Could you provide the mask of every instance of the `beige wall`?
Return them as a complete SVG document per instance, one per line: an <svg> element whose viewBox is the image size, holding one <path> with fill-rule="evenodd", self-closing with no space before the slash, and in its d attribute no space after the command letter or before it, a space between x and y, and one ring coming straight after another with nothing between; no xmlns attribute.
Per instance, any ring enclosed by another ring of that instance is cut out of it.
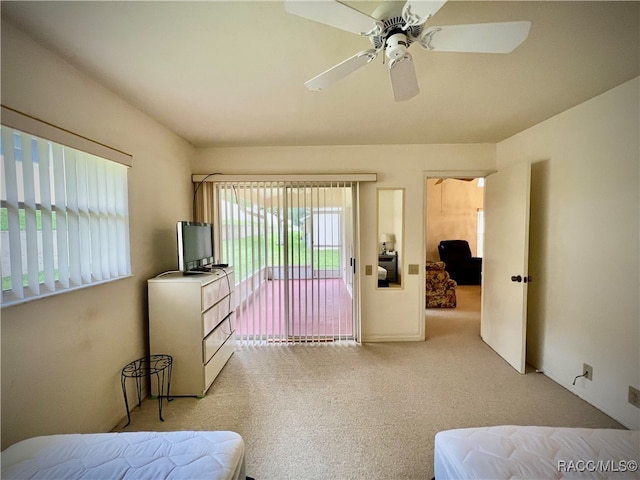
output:
<svg viewBox="0 0 640 480"><path fill-rule="evenodd" d="M426 256L427 261L439 261L439 255L437 247L441 240L463 239L468 241L473 256L477 256L477 210L483 207L484 189L477 186L477 179L469 182L449 178L436 185L437 179L431 177L427 183L427 210L426 243L427 247Z"/></svg>
<svg viewBox="0 0 640 480"><path fill-rule="evenodd" d="M514 162L530 162L532 166L532 182L529 271L535 281L529 285L528 346L528 361L554 380L631 428L640 429L640 410L627 403L628 385L640 388L640 280L640 153L639 140L640 80L637 78L498 144L498 170ZM593 381L580 380L573 386L574 377L581 374L583 362L593 366Z"/></svg>
<svg viewBox="0 0 640 480"><path fill-rule="evenodd" d="M190 146L156 123L46 50L39 47L9 24L2 21L2 103L133 155L133 167L129 172L130 233L133 277L4 309L1 313L2 448L27 437L56 433L109 431L124 417L125 411L120 385L120 369L128 362L147 353L146 279L162 271L176 268L175 221L191 215Z"/></svg>
<svg viewBox="0 0 640 480"><path fill-rule="evenodd" d="M193 165L194 173L204 174L214 172L229 174L288 173L378 173L378 183L364 183L361 188L360 219L360 269L362 316L362 337L364 341L424 340L424 275L403 275L403 289L377 289L377 277L364 275L366 265L377 266L378 243L377 228L377 188L405 188L405 219L401 271L407 272L407 264L424 265L425 252L424 243L424 216L426 171L474 171L495 169L495 146L487 144L477 145L460 145L444 145L285 147L215 148L198 150ZM393 158L393 168L389 168L389 158Z"/></svg>

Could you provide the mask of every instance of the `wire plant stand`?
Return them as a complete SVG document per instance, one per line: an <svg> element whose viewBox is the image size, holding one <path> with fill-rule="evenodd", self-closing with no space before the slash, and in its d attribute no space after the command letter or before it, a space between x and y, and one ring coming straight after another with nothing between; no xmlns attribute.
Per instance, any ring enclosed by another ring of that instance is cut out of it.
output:
<svg viewBox="0 0 640 480"><path fill-rule="evenodd" d="M128 423L123 427L127 427L131 422L129 404L126 389L126 380L129 378L134 378L136 383L136 390L139 407L141 405L142 397L142 387L144 379L149 378L150 383L152 375L156 377L157 385L159 417L160 421L164 421L162 415L163 397L169 401L174 400L170 396L171 377L173 360L172 356L164 354L157 354L141 358L131 362L122 369L121 378L121 385L127 413ZM165 393L165 384L166 386L166 396Z"/></svg>

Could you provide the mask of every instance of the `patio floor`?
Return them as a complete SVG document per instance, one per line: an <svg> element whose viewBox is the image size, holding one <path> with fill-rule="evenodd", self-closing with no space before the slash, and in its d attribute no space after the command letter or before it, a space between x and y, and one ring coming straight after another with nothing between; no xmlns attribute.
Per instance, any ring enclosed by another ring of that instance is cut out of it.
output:
<svg viewBox="0 0 640 480"><path fill-rule="evenodd" d="M342 279L304 279L302 280L269 280L264 282L243 308L239 308L236 315L236 339L241 340L294 341L314 341L340 339L353 339L352 297ZM287 304L285 302L285 283L289 284ZM285 305L288 305L289 318L287 323Z"/></svg>

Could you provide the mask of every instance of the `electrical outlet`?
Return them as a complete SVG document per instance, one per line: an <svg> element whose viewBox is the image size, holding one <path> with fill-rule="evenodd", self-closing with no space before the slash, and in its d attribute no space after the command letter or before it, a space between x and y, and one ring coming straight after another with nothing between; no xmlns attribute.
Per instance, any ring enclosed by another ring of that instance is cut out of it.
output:
<svg viewBox="0 0 640 480"><path fill-rule="evenodd" d="M593 368L589 365L587 364L583 364L583 373L586 373L585 378L588 380L592 381L593 372Z"/></svg>
<svg viewBox="0 0 640 480"><path fill-rule="evenodd" d="M640 408L640 390L637 389L632 386L629 386L628 398L628 402L638 408Z"/></svg>

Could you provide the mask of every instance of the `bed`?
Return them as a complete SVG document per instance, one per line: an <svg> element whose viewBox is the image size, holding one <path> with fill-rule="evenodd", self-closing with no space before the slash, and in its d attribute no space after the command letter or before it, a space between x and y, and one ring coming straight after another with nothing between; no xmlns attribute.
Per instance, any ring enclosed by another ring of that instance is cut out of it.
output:
<svg viewBox="0 0 640 480"><path fill-rule="evenodd" d="M608 429L566 428L506 425L502 426L457 429L438 432L435 437L434 460L435 479L499 479L516 478L520 479L601 478L640 478L637 466L640 461L640 431Z"/></svg>
<svg viewBox="0 0 640 480"><path fill-rule="evenodd" d="M378 277L377 283L378 287L389 287L389 282L387 279L387 273L388 273L386 269L380 266L378 266L378 273L377 277Z"/></svg>
<svg viewBox="0 0 640 480"><path fill-rule="evenodd" d="M380 266L378 266L378 280L386 280L387 274L387 270L384 268Z"/></svg>
<svg viewBox="0 0 640 480"><path fill-rule="evenodd" d="M1 479L21 479L30 478L49 479L102 478L137 479L181 479L236 480L245 478L244 441L238 433L226 431L181 431L177 432L135 432L55 435L36 437L22 441L9 447L1 453L2 470Z"/></svg>

